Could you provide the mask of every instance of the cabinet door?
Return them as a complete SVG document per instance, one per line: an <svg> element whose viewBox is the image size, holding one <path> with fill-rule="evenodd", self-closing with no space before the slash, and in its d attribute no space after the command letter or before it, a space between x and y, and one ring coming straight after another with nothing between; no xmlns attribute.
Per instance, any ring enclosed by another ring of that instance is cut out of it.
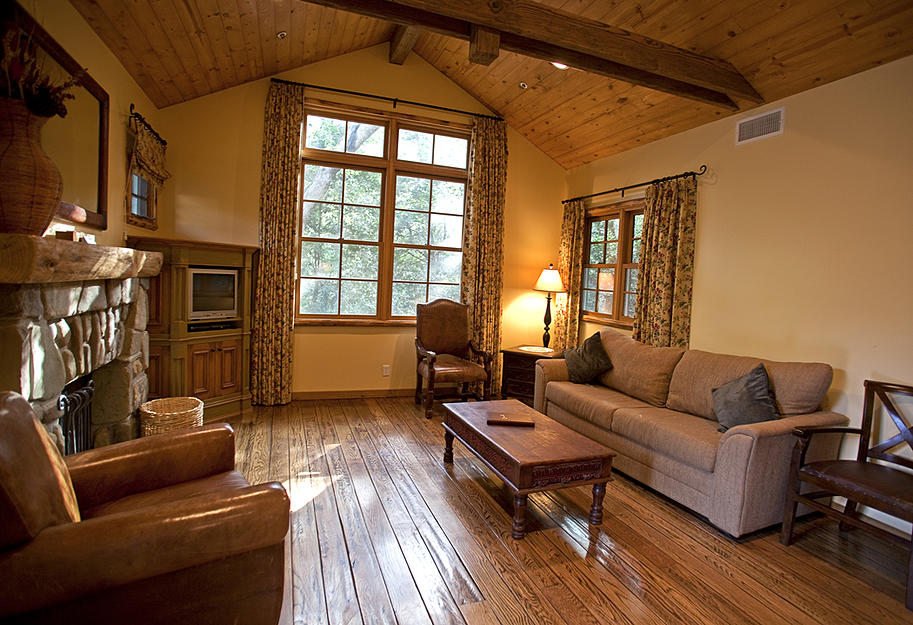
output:
<svg viewBox="0 0 913 625"><path fill-rule="evenodd" d="M152 334L168 334L170 330L170 316L168 307L170 306L170 266L165 264L159 274L150 278L148 293L148 313L147 330Z"/></svg>
<svg viewBox="0 0 913 625"><path fill-rule="evenodd" d="M149 352L149 365L147 369L148 385L148 399L152 399L170 396L171 394L169 386L169 351L168 347L157 345L151 345Z"/></svg>
<svg viewBox="0 0 913 625"><path fill-rule="evenodd" d="M188 345L187 356L188 394L204 399L217 395L214 388L214 380L218 379L218 374L215 370L219 363L216 357L218 353L212 344L207 341Z"/></svg>
<svg viewBox="0 0 913 625"><path fill-rule="evenodd" d="M239 392L241 383L241 339L229 339L221 341L216 344L218 365L218 383L215 390L218 395L227 395Z"/></svg>

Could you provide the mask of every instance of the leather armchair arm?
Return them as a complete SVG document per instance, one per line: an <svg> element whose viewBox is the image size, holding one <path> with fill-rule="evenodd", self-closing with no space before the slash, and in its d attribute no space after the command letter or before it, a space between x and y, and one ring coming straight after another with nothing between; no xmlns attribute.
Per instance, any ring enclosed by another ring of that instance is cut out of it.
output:
<svg viewBox="0 0 913 625"><path fill-rule="evenodd" d="M433 365L437 356L436 352L425 349L422 345L419 339L416 336L415 340L415 344L419 360L426 359L429 361L429 366Z"/></svg>
<svg viewBox="0 0 913 625"><path fill-rule="evenodd" d="M289 525L289 500L283 488L276 482L221 493L217 493L100 517L81 522L49 526L23 547L0 554L0 579L4 580L4 589L0 596L0 617L32 610L128 583L187 568L279 543L283 540Z"/></svg>
<svg viewBox="0 0 913 625"><path fill-rule="evenodd" d="M233 430L226 424L214 424L132 440L75 454L65 458L77 499L82 510L135 493L156 489L228 471L234 469L235 446Z"/></svg>

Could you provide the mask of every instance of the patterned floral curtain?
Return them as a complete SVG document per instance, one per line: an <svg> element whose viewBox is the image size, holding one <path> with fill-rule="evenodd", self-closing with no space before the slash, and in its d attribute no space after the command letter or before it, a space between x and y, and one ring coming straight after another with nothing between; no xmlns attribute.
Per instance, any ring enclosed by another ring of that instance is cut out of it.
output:
<svg viewBox="0 0 913 625"><path fill-rule="evenodd" d="M470 337L478 347L497 355L500 343L503 249L503 216L507 163L506 126L504 122L485 118L476 118L470 141L470 176L468 188L469 200L463 235L464 244L461 285L461 300L470 307ZM500 361L495 357L492 368L492 394L500 393Z"/></svg>
<svg viewBox="0 0 913 625"><path fill-rule="evenodd" d="M297 184L300 166L299 155L301 126L304 114L304 86L272 82L266 100L261 176L259 241L261 246L254 300L251 346L251 385L252 403L263 405L285 404L291 402L292 359L294 316Z"/></svg>
<svg viewBox="0 0 913 625"><path fill-rule="evenodd" d="M655 183L647 188L639 285L634 323L633 338L650 345L689 348L696 216L696 178L689 177Z"/></svg>
<svg viewBox="0 0 913 625"><path fill-rule="evenodd" d="M565 203L561 233L561 238L558 259L558 269L567 293L567 305L557 307L554 326L554 343L551 348L558 350L571 348L577 346L579 325L581 293L582 268L585 240L585 211L583 199Z"/></svg>

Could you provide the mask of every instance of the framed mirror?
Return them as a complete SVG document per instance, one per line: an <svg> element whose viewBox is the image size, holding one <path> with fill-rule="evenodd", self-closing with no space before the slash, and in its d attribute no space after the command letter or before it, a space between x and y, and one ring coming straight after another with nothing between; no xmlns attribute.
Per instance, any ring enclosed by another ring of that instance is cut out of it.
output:
<svg viewBox="0 0 913 625"><path fill-rule="evenodd" d="M48 120L42 131L42 147L59 168L63 181L63 192L56 218L102 230L107 229L107 219L109 127L109 96L99 83L36 22L28 12L16 3L9 3L9 10L25 31L30 33L41 54L45 55L43 61L46 72L58 77L77 76L78 84L70 91L75 97L66 101L67 117L55 116ZM7 9L3 9L3 18L8 16Z"/></svg>

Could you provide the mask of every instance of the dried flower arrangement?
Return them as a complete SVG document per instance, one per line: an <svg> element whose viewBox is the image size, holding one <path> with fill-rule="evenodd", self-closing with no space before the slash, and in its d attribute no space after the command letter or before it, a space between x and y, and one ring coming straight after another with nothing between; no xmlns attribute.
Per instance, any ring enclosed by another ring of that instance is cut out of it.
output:
<svg viewBox="0 0 913 625"><path fill-rule="evenodd" d="M80 76L71 76L63 80L54 80L44 69L38 54L38 48L30 33L25 30L16 17L6 15L2 25L2 56L0 56L0 96L24 100L27 107L33 114L45 117L59 116L65 117L67 113L65 101L74 97L70 90L80 81Z"/></svg>

